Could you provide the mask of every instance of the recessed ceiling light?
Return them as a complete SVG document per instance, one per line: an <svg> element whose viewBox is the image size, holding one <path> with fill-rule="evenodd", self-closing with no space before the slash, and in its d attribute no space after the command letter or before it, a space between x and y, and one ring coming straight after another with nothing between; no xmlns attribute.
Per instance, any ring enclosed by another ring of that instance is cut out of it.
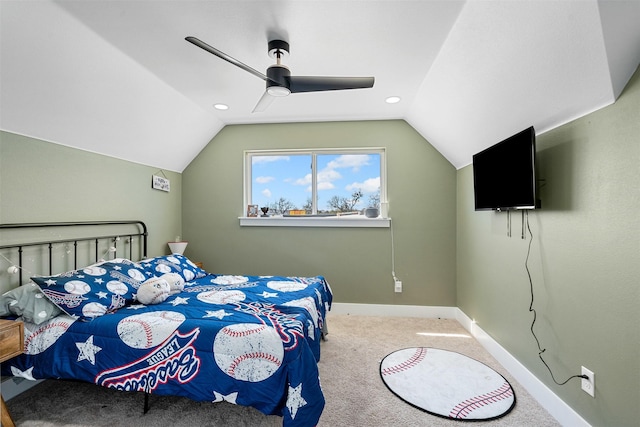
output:
<svg viewBox="0 0 640 427"><path fill-rule="evenodd" d="M397 96L391 96L385 99L386 104L387 103L390 104L394 104L400 102L401 98Z"/></svg>
<svg viewBox="0 0 640 427"><path fill-rule="evenodd" d="M218 110L227 110L229 108L228 105L219 103L218 104L214 104L214 108Z"/></svg>

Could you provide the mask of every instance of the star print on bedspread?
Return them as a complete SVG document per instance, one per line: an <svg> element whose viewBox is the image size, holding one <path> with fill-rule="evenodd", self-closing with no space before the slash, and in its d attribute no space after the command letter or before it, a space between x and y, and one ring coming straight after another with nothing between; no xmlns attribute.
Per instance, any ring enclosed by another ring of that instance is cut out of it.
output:
<svg viewBox="0 0 640 427"><path fill-rule="evenodd" d="M33 371L34 367L33 366L23 371L13 366L12 365L11 370L13 376L18 377L24 378L28 380L34 381L37 379L33 377Z"/></svg>
<svg viewBox="0 0 640 427"><path fill-rule="evenodd" d="M261 294L257 294L260 296L264 298L274 298L278 296L278 293L273 293L265 291Z"/></svg>
<svg viewBox="0 0 640 427"><path fill-rule="evenodd" d="M77 362L81 362L81 361L85 360L89 361L92 365L95 365L95 354L102 350L102 348L97 346L93 344L93 340L94 336L92 334L85 342L81 343L75 343L79 351Z"/></svg>
<svg viewBox="0 0 640 427"><path fill-rule="evenodd" d="M286 405L289 410L291 414L292 419L295 419L298 409L306 405L307 404L306 400L302 396L302 383L294 388L289 386L288 392L288 396Z"/></svg>
<svg viewBox="0 0 640 427"><path fill-rule="evenodd" d="M215 391L213 391L214 396L215 398L213 402L214 403L216 403L224 401L234 404L236 404L236 400L238 395L238 392L233 392L227 395L225 395Z"/></svg>
<svg viewBox="0 0 640 427"><path fill-rule="evenodd" d="M228 313L223 309L222 309L215 311L207 310L205 316L204 314L203 318L208 318L213 317L217 318L221 320L227 316L231 316L234 314L232 313Z"/></svg>
<svg viewBox="0 0 640 427"><path fill-rule="evenodd" d="M188 305L188 303L189 297L183 298L185 297L176 297L173 301L169 302L174 306L183 305Z"/></svg>

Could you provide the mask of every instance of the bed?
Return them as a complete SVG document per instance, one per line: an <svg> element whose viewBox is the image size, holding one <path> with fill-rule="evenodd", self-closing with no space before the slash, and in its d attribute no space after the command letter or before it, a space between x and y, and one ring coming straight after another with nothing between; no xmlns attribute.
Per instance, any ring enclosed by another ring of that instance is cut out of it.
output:
<svg viewBox="0 0 640 427"><path fill-rule="evenodd" d="M24 321L24 354L2 364L2 374L35 380L49 378L74 379L128 392L142 392L145 396L144 412L148 410L148 396L153 394L182 396L198 401L227 402L256 408L265 414L283 416L283 426L315 426L325 406L316 363L320 360L320 344L326 329L325 316L331 305L332 293L323 276L307 277L210 274L183 255L175 254L150 258L146 256L147 226L139 221L121 222L129 227L134 222L141 231L124 235L126 256L118 257L118 249L113 246L123 235L87 237L88 242L95 240L95 262L60 274L34 275L32 280L17 288L3 294L0 315ZM136 290L146 281L167 273L178 274L184 279L182 290L174 293L161 303L145 305L136 300ZM56 246L76 246L85 239L71 238L52 242L0 245L3 261L12 261L18 251L18 273L22 274L23 250L43 244L48 247L50 271ZM100 239L107 239L109 260L100 260ZM139 239L140 259L133 261L134 239ZM18 228L33 228L14 224L0 226L0 231ZM103 223L68 223L68 227L78 225L97 227ZM47 224L30 224L35 229ZM7 270L16 271L11 264Z"/></svg>

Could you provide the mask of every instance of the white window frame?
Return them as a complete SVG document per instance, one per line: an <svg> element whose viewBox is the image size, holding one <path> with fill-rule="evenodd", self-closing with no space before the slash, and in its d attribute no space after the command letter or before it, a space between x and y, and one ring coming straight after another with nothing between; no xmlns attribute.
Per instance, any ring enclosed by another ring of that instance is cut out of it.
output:
<svg viewBox="0 0 640 427"><path fill-rule="evenodd" d="M240 226L310 227L390 227L390 219L387 215L387 209L388 203L387 194L386 151L385 147L363 147L361 148L337 148L303 149L250 150L246 150L242 153L244 157L243 168L243 202L242 213L239 217ZM246 217L246 208L250 203L252 187L252 156L310 155L312 160L312 200L317 200L317 156L333 154L341 155L358 154L370 154L377 153L380 157L380 216L376 218L368 218L362 215L328 217L324 216L314 216L317 211L317 205L313 206L314 211L312 215L293 218L281 216L259 217Z"/></svg>

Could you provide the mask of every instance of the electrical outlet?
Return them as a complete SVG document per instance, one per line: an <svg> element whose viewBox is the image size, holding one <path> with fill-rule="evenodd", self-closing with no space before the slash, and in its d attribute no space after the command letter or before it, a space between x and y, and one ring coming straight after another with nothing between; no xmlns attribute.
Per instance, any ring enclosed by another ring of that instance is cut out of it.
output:
<svg viewBox="0 0 640 427"><path fill-rule="evenodd" d="M593 397L595 397L595 374L591 371L583 366L581 371L582 375L587 375L588 379L583 378L581 381L581 387L583 391L584 391Z"/></svg>
<svg viewBox="0 0 640 427"><path fill-rule="evenodd" d="M394 282L395 282L394 291L397 293L401 293L402 291L402 281L395 279Z"/></svg>

